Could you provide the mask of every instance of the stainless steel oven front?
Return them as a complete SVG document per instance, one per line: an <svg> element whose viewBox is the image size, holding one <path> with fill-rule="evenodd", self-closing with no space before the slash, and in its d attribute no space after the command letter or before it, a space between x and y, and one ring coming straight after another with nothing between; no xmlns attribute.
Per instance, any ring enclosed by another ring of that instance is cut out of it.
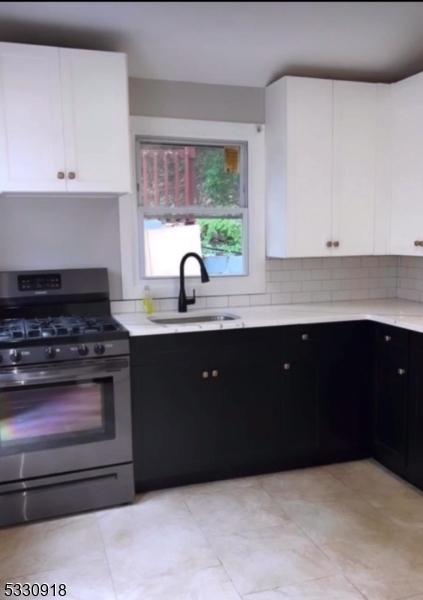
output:
<svg viewBox="0 0 423 600"><path fill-rule="evenodd" d="M132 462L132 454L129 361L129 356L108 357L59 362L52 364L38 364L0 368L0 483L16 482Z"/></svg>

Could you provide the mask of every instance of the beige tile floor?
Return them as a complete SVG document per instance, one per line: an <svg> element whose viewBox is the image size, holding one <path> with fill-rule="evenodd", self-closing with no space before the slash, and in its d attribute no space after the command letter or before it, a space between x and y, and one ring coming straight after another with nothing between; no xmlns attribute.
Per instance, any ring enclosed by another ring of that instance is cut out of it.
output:
<svg viewBox="0 0 423 600"><path fill-rule="evenodd" d="M397 478L372 461L355 462L166 490L139 496L134 505L63 519L0 530L0 590L5 581L67 583L70 600L372 600L423 600L423 494Z"/></svg>

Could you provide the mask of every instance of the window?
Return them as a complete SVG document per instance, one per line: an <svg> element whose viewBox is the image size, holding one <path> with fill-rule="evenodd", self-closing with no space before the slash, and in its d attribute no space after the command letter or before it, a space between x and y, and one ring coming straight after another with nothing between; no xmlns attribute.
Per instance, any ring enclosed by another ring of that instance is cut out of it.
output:
<svg viewBox="0 0 423 600"><path fill-rule="evenodd" d="M141 275L146 278L173 277L179 275L179 263L185 252L194 251L202 256L210 277L240 276L248 274L247 245L247 147L246 143L228 142L221 143L211 142L166 141L139 137L136 146L137 182L139 210L140 236L143 242L141 249ZM197 275L199 271L198 262L188 261L186 267L187 275Z"/></svg>
<svg viewBox="0 0 423 600"><path fill-rule="evenodd" d="M195 287L199 295L215 296L237 294L256 294L265 292L265 219L264 134L263 127L253 124L137 116L130 119L133 174L133 194L120 197L119 204L123 299L138 299L143 296L145 285L149 285L154 298L177 298L179 291L179 258L186 251L195 250L204 257L211 275L210 283L200 284L196 261L187 261L186 268L188 292ZM147 152L143 168L143 151Z"/></svg>

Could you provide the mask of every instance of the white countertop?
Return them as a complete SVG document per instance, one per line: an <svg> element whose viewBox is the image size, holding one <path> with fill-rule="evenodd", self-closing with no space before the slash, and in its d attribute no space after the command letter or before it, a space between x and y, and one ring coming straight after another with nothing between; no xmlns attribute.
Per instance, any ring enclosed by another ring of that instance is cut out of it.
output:
<svg viewBox="0 0 423 600"><path fill-rule="evenodd" d="M180 324L164 325L152 323L143 312L138 312L114 314L115 318L128 330L131 336L156 335L162 334L206 331L297 324L304 324L360 320L370 320L400 327L419 332L423 332L423 304L399 299L354 301L281 305L272 305L253 307L234 307L216 310L200 310L190 309L186 315L219 314L228 314L239 315L239 319L221 322L208 322L196 324ZM176 312L160 312L153 316L161 318L183 316Z"/></svg>

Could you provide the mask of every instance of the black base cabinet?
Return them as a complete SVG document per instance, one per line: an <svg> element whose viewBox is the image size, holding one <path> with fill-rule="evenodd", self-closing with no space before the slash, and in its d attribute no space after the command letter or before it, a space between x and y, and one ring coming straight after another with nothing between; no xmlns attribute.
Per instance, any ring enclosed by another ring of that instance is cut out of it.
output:
<svg viewBox="0 0 423 600"><path fill-rule="evenodd" d="M403 329L378 324L375 328L374 347L375 351L373 429L373 447L374 457L388 468L400 475L405 476L407 463L407 437L409 382L409 333Z"/></svg>
<svg viewBox="0 0 423 600"><path fill-rule="evenodd" d="M409 480L415 485L423 490L423 334L417 333L410 333L410 398L408 416L409 416L408 435L408 446L407 475Z"/></svg>
<svg viewBox="0 0 423 600"><path fill-rule="evenodd" d="M371 326L367 321L318 325L290 326L139 337L131 337L131 359L135 480L138 491L182 484L364 457L370 453L370 384L371 360L367 360L369 354Z"/></svg>
<svg viewBox="0 0 423 600"><path fill-rule="evenodd" d="M421 489L423 489L423 334L411 332L399 328L375 325L375 347L373 449L373 456L385 466Z"/></svg>
<svg viewBox="0 0 423 600"><path fill-rule="evenodd" d="M371 417L372 327L370 322L348 322L350 323L319 325L317 366L318 367L319 387L318 416L319 457L322 462L349 460L369 456L371 452Z"/></svg>

